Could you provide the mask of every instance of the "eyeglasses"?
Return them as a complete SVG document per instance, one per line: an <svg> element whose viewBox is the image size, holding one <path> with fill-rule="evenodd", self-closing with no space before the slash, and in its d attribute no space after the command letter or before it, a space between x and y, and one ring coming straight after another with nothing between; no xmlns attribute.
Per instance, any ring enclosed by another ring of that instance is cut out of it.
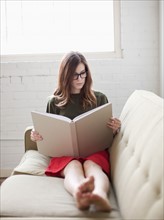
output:
<svg viewBox="0 0 164 220"><path fill-rule="evenodd" d="M82 77L82 79L87 77L87 71L85 70L83 71L82 72L78 74L79 73L74 73L73 78L73 80L77 80L79 77L79 75L81 79Z"/></svg>

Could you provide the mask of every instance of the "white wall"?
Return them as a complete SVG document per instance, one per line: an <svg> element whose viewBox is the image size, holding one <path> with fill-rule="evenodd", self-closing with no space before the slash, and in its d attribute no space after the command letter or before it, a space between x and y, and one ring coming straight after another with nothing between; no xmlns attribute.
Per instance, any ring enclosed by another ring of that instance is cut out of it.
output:
<svg viewBox="0 0 164 220"><path fill-rule="evenodd" d="M159 7L159 28L160 26L159 35L159 45L160 45L159 49L160 55L160 60L159 58L160 62L160 93L161 97L163 97L164 99L164 1L162 0L160 0Z"/></svg>
<svg viewBox="0 0 164 220"><path fill-rule="evenodd" d="M139 89L149 90L157 94L161 93L160 92L159 55L159 20L158 16L159 10L159 2L155 0L130 1L123 0L121 3L121 37L123 53L123 58L119 59L101 60L88 60L92 71L94 82L94 88L103 92L107 95L109 100L113 103L113 109L114 115L118 117L125 102L129 96L134 90ZM16 62L14 63L2 63L1 66L1 175L2 177L7 170L10 174L10 170L18 164L24 151L23 138L23 133L26 127L32 124L30 112L33 110L45 111L46 103L46 97L53 93L56 83L58 66L59 62Z"/></svg>

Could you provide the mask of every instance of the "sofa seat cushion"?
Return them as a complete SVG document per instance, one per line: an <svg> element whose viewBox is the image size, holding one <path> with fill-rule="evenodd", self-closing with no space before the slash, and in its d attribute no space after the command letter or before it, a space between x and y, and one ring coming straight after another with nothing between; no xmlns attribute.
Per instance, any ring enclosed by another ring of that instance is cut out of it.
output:
<svg viewBox="0 0 164 220"><path fill-rule="evenodd" d="M98 217L112 219L120 219L120 214L117 206L115 201L113 192L111 190L110 196L110 200L112 207L112 211L108 213L104 212L96 212L93 210L85 211L81 211L76 208L74 200L70 194L64 189L63 180L62 178L50 177L45 176L23 175L13 175L8 178L2 183L1 190L1 216L24 217L70 217L71 219L74 217Z"/></svg>
<svg viewBox="0 0 164 220"><path fill-rule="evenodd" d="M153 93L146 91L135 91L128 99L122 111L120 118L122 122L121 130L114 141L110 151L111 159L111 172L112 180L115 190L117 193L117 198L121 213L124 218L133 220L140 219L146 219L153 220L158 219L163 219L163 176L164 172L163 161L163 146L164 148L163 129L164 120L163 116L164 112L163 99Z"/></svg>

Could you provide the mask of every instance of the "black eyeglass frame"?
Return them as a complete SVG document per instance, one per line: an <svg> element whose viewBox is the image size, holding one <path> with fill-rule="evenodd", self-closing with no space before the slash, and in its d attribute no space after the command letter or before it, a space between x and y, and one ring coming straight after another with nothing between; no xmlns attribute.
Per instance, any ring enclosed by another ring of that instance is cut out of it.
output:
<svg viewBox="0 0 164 220"><path fill-rule="evenodd" d="M87 77L87 71L85 70L80 73L74 73L73 78L73 80L77 80L79 77L79 75L81 79L83 79ZM85 76L82 75L86 74L85 75Z"/></svg>

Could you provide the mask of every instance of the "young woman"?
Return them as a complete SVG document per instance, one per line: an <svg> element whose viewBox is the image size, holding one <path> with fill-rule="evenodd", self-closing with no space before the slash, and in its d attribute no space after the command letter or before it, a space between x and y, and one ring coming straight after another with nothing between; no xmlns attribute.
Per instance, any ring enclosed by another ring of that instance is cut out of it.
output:
<svg viewBox="0 0 164 220"><path fill-rule="evenodd" d="M86 158L62 157L56 157L51 159L50 163L45 172L46 175L60 177L64 178L64 185L66 189L75 199L77 207L82 210L89 209L91 205L95 207L96 210L103 211L110 211L111 207L108 197L109 189L109 176L110 172L109 155L108 150L103 150L105 151L98 152L91 155ZM66 54L62 60L59 70L58 86L54 93L54 96L48 101L47 108L48 113L63 115L68 117L71 119L85 112L108 102L107 98L104 94L92 90L92 79L90 70L87 62L84 56L78 52L71 52ZM112 129L114 135L117 133L121 125L120 119L112 118L107 122L107 126ZM40 141L44 138L38 132L33 130L31 133L31 139L34 141Z"/></svg>

